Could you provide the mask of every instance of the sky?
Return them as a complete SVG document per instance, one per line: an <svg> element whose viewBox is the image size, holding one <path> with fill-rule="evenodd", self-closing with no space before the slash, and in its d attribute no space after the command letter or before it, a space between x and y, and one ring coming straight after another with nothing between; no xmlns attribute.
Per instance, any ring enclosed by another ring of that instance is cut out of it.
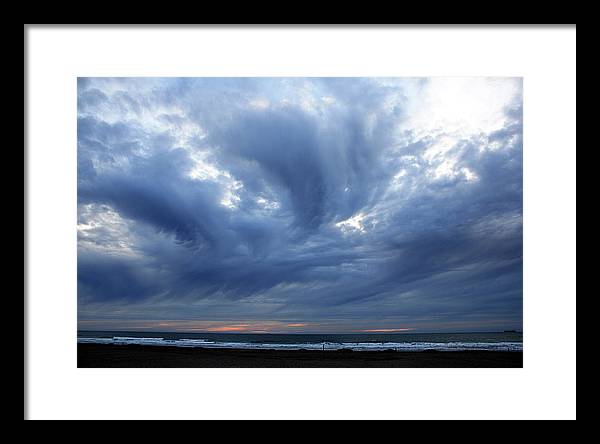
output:
<svg viewBox="0 0 600 444"><path fill-rule="evenodd" d="M522 328L522 221L522 78L378 78L78 78L77 139L78 328L84 330L309 333L498 331Z"/></svg>

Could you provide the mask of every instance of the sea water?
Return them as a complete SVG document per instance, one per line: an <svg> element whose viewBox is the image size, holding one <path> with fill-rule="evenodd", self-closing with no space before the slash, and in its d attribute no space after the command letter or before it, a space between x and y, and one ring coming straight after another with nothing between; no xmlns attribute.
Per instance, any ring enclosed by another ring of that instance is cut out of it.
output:
<svg viewBox="0 0 600 444"><path fill-rule="evenodd" d="M126 345L130 344L160 346L248 349L307 350L334 350L349 349L357 351L371 351L384 350L407 351L437 350L441 351L464 350L523 351L523 334L518 332L466 333L419 333L373 334L267 334L158 332L110 331L78 331L77 343L88 343Z"/></svg>

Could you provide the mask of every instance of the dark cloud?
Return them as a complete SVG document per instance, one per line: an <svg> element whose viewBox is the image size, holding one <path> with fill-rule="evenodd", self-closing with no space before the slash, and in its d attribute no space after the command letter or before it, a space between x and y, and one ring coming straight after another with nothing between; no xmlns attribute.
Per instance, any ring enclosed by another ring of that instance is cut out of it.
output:
<svg viewBox="0 0 600 444"><path fill-rule="evenodd" d="M503 80L514 88L492 115L474 130L410 119L436 105L423 100L430 81L426 79L80 79L78 83L78 175L79 235L78 280L80 321L109 318L126 321L134 319L235 319L334 323L351 332L353 324L378 326L394 322L428 330L451 329L522 328L522 120L520 82L516 79Z"/></svg>

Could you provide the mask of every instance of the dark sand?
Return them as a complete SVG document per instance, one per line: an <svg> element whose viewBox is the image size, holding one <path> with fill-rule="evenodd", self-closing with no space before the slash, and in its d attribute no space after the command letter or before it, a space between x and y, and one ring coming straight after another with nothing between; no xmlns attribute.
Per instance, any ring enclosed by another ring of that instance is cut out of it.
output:
<svg viewBox="0 0 600 444"><path fill-rule="evenodd" d="M162 367L181 368L185 367L206 368L263 368L267 367L280 368L304 368L308 367L319 368L335 367L340 368L392 367L433 368L523 368L523 352L477 351L432 351L410 352L382 351L356 351L344 350L340 351L274 350L256 350L189 348L161 346L126 345L78 344L78 368L116 367L120 368L141 367Z"/></svg>

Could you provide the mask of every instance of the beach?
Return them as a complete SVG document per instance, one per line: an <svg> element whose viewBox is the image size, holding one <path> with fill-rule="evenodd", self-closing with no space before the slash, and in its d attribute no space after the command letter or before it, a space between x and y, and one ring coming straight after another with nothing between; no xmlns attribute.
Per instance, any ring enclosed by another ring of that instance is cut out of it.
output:
<svg viewBox="0 0 600 444"><path fill-rule="evenodd" d="M316 350L274 350L220 349L196 347L192 348L165 346L138 345L78 344L77 360L78 368L140 368L144 367L165 368L387 368L391 367L402 368L523 368L523 352L487 351L419 351L415 352L390 350L384 351L363 351L341 350L320 351Z"/></svg>

